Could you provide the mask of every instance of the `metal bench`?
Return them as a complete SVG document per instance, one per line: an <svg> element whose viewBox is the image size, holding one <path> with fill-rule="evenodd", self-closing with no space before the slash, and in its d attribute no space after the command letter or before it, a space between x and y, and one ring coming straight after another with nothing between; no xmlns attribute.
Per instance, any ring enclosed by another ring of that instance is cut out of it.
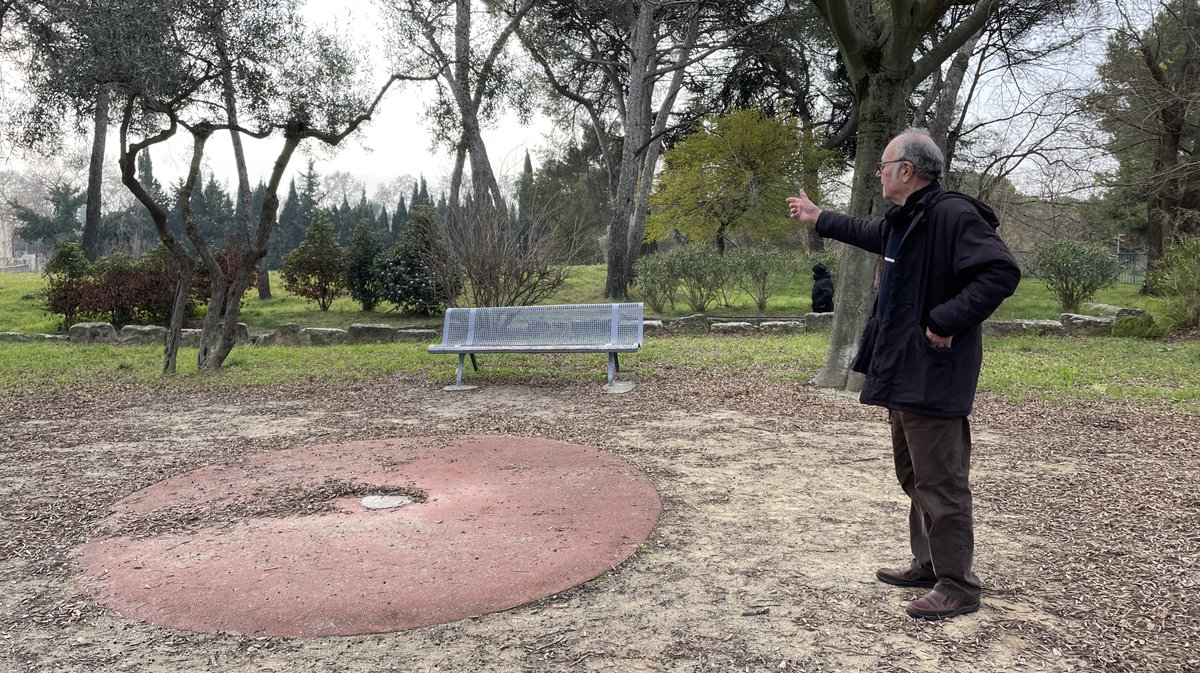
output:
<svg viewBox="0 0 1200 673"><path fill-rule="evenodd" d="M632 383L614 383L614 376L619 370L618 353L636 352L641 346L643 335L643 303L599 304L510 307L453 308L446 310L441 343L428 346L429 353L453 353L459 355L455 384L446 390L463 390L475 387L462 385L464 360L469 355L474 369L478 370L477 353L608 353L608 382L604 389L610 392L624 392L632 388Z"/></svg>

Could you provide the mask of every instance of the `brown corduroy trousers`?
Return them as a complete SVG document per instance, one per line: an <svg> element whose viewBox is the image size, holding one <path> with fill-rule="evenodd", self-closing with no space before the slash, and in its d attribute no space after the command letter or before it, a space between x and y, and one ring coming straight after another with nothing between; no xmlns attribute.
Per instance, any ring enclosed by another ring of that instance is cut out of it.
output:
<svg viewBox="0 0 1200 673"><path fill-rule="evenodd" d="M971 569L974 550L971 491L969 481L971 442L969 421L965 418L940 418L893 410L890 415L896 475L901 486L911 500L909 522L913 569L937 578L936 588L946 595L959 599L978 600L981 592L980 582Z"/></svg>

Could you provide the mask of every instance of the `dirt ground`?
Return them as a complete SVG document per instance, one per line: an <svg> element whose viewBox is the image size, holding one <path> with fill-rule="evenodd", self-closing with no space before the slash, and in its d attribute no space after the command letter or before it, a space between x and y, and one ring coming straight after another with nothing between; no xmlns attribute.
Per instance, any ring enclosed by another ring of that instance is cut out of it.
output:
<svg viewBox="0 0 1200 673"><path fill-rule="evenodd" d="M544 379L446 394L442 378L392 378L365 383L232 391L120 390L94 384L60 392L0 398L0 553L0 671L341 671L352 673L439 671L1199 671L1200 662L1200 418L1154 409L1109 405L1056 408L979 399L973 421L978 573L985 584L984 605L978 613L935 624L913 621L902 608L921 591L886 586L872 579L875 567L907 562L906 502L892 475L885 411L799 385L766 383L760 373L696 372L658 373L627 395L605 395L597 384L579 385ZM118 499L175 474L260 452L353 440L471 434L523 435L580 443L614 452L644 470L663 497L664 510L653 536L623 565L574 589L499 614L389 634L323 638L270 638L185 632L132 621L95 603L80 590L75 555Z"/></svg>

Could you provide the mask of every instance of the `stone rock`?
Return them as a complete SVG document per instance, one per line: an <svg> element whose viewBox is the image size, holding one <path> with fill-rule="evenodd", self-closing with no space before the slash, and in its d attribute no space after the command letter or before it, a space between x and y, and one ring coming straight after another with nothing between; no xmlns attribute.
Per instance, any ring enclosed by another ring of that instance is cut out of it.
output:
<svg viewBox="0 0 1200 673"><path fill-rule="evenodd" d="M769 334L799 334L805 332L806 321L802 320L794 320L790 321L765 321L761 323L759 327L762 332Z"/></svg>
<svg viewBox="0 0 1200 673"><path fill-rule="evenodd" d="M989 320L984 322L982 326L983 334L991 336L1007 336L1021 334L1030 334L1042 336L1051 335L1060 335L1064 333L1063 325L1059 321L1049 320L1037 320L1019 319L1017 320Z"/></svg>
<svg viewBox="0 0 1200 673"><path fill-rule="evenodd" d="M415 329L397 329L395 332L395 341L400 342L423 343L439 343L441 334L439 330L429 329Z"/></svg>
<svg viewBox="0 0 1200 673"><path fill-rule="evenodd" d="M829 312L825 313L806 313L804 320L805 332L812 333L829 331L832 326L834 313Z"/></svg>
<svg viewBox="0 0 1200 673"><path fill-rule="evenodd" d="M346 334L346 342L352 344L383 344L395 342L397 329L389 325L379 324L367 324L355 323L350 326Z"/></svg>
<svg viewBox="0 0 1200 673"><path fill-rule="evenodd" d="M1101 316L1109 316L1117 318L1135 317L1139 317L1145 314L1144 310L1136 308L1128 308L1099 303L1087 303L1086 307L1101 314Z"/></svg>
<svg viewBox="0 0 1200 673"><path fill-rule="evenodd" d="M668 331L678 334L705 334L709 333L709 323L707 318L703 315L698 314L676 319L669 324Z"/></svg>
<svg viewBox="0 0 1200 673"><path fill-rule="evenodd" d="M164 327L151 325L126 325L120 331L118 338L119 342L123 345L164 345L166 340L168 330Z"/></svg>
<svg viewBox="0 0 1200 673"><path fill-rule="evenodd" d="M1119 307L1112 305L1100 303L1087 303L1086 307L1103 315L1107 315L1116 316L1122 309Z"/></svg>
<svg viewBox="0 0 1200 673"><path fill-rule="evenodd" d="M300 336L302 343L315 346L333 345L346 343L346 330L334 328L305 328L300 330Z"/></svg>
<svg viewBox="0 0 1200 673"><path fill-rule="evenodd" d="M243 345L252 343L252 338L250 334L248 325L244 323L235 323L235 343Z"/></svg>
<svg viewBox="0 0 1200 673"><path fill-rule="evenodd" d="M710 332L714 334L750 334L756 332L756 328L751 322L721 322L710 325Z"/></svg>
<svg viewBox="0 0 1200 673"><path fill-rule="evenodd" d="M1059 317L1064 329L1067 334L1082 336L1107 336L1111 334L1115 320L1114 316L1095 317L1068 313L1064 313Z"/></svg>
<svg viewBox="0 0 1200 673"><path fill-rule="evenodd" d="M72 344L109 344L118 342L117 332L111 323L77 323L68 329L69 339Z"/></svg>
<svg viewBox="0 0 1200 673"><path fill-rule="evenodd" d="M665 331L664 325L662 320L643 320L643 335L660 334Z"/></svg>
<svg viewBox="0 0 1200 673"><path fill-rule="evenodd" d="M42 333L33 335L33 341L48 342L65 342L69 341L69 337L67 335L55 334L48 334Z"/></svg>
<svg viewBox="0 0 1200 673"><path fill-rule="evenodd" d="M25 342L30 341L29 337L22 333L16 332L0 332L0 342Z"/></svg>
<svg viewBox="0 0 1200 673"><path fill-rule="evenodd" d="M300 335L301 329L300 325L293 323L285 323L278 326L275 332L264 336L259 342L259 345L268 346L295 346L304 345Z"/></svg>
<svg viewBox="0 0 1200 673"><path fill-rule="evenodd" d="M182 329L180 335L180 339L179 343L180 347L198 348L200 345L202 329Z"/></svg>

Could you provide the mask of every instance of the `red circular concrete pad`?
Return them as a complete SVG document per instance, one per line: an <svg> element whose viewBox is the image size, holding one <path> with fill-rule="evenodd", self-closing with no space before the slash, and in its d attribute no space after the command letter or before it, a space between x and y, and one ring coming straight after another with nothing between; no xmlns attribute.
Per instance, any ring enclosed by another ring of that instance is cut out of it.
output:
<svg viewBox="0 0 1200 673"><path fill-rule="evenodd" d="M247 518L182 532L102 537L87 542L77 557L85 573L79 584L104 605L134 619L185 630L275 636L326 636L384 632L451 621L507 609L575 586L617 566L650 535L661 511L661 501L643 472L618 457L593 448L544 439L482 436L452 440L421 438L330 445L256 455L239 464L210 466L165 480L117 502L107 524L111 529L140 517L172 517L288 488L317 487L330 478L377 486L414 486L427 492L428 501L385 510L368 510L358 497L337 499L338 512Z"/></svg>

